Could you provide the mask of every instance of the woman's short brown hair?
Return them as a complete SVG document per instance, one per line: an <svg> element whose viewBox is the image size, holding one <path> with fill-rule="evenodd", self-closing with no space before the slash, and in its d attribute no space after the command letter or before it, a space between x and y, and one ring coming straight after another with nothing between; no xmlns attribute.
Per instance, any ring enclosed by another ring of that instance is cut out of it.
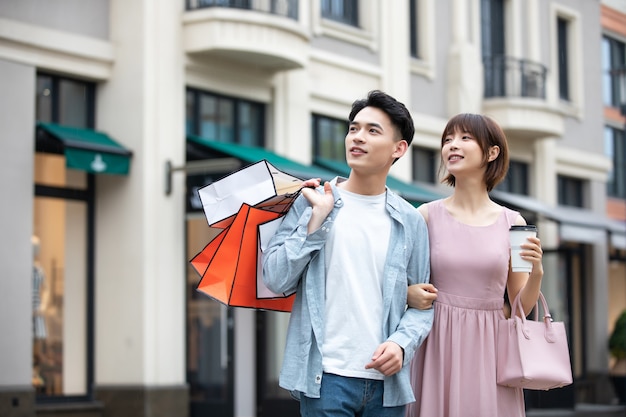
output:
<svg viewBox="0 0 626 417"><path fill-rule="evenodd" d="M443 132L441 140L441 147L443 147L445 138L457 131L470 133L474 138L483 152L483 162L487 167L484 177L484 182L488 192L504 179L508 171L509 165L509 161L508 146L505 134L499 125L490 117L478 114L463 113L455 116L449 120ZM498 157L492 161L488 161L489 153L489 149L494 146L498 146L500 151ZM454 187L455 185L455 177L449 173L441 182ZM445 170L445 164L443 160L440 166L440 171Z"/></svg>

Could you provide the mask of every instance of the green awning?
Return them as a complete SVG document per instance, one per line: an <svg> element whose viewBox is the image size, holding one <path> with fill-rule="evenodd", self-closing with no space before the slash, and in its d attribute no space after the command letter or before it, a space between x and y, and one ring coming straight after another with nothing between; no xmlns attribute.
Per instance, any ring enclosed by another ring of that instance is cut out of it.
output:
<svg viewBox="0 0 626 417"><path fill-rule="evenodd" d="M405 182L391 176L387 176L387 187L400 195L415 206L438 199L443 197L443 196L429 190L420 187L414 184ZM348 165L344 162L321 158L318 158L313 162L317 165L323 168L331 170L344 177L348 177L351 169Z"/></svg>
<svg viewBox="0 0 626 417"><path fill-rule="evenodd" d="M292 175L305 180L311 178L320 178L324 181L330 180L336 176L337 174L324 168L315 166L305 165L281 156L264 148L247 146L231 143L219 142L202 137L192 135L188 135L187 140L217 152L240 160L247 163L255 163L264 159L277 168Z"/></svg>
<svg viewBox="0 0 626 417"><path fill-rule="evenodd" d="M104 133L93 130L60 125L51 123L37 122L37 128L56 140L62 142L67 167L96 174L104 173L111 174L127 175L129 171L132 152L116 142Z"/></svg>

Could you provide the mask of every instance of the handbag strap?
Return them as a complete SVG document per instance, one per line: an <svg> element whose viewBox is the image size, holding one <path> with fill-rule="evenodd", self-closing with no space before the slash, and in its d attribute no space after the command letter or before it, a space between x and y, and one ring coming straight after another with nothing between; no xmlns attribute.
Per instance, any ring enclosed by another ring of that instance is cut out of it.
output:
<svg viewBox="0 0 626 417"><path fill-rule="evenodd" d="M543 321L546 327L544 338L550 343L554 343L556 339L552 327L552 319L547 302L541 291L540 291L537 303L535 304L534 313L534 321L539 321L538 318L539 301L541 301L544 313L543 317ZM521 298L521 290L515 299L511 309L511 317L514 319L519 319L521 323L521 329L525 337L529 340L530 336L527 324L527 320L522 307ZM520 313L519 317L517 314L518 310Z"/></svg>

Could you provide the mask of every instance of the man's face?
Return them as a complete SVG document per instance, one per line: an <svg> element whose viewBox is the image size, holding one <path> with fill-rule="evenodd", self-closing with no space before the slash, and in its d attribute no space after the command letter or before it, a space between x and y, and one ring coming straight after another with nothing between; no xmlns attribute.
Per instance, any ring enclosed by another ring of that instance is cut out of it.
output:
<svg viewBox="0 0 626 417"><path fill-rule="evenodd" d="M349 126L345 141L347 163L352 169L364 174L374 174L384 171L385 175L393 161L403 155L406 148L398 138L398 133L387 114L378 108L372 107L366 107L356 114Z"/></svg>

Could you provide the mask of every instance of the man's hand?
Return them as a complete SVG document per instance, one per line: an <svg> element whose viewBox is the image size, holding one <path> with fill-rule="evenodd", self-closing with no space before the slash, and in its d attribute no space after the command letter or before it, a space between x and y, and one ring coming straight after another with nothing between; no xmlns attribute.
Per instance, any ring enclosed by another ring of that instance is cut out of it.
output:
<svg viewBox="0 0 626 417"><path fill-rule="evenodd" d="M366 369L375 369L382 373L383 375L388 376L392 375L400 371L402 367L404 354L403 350L399 345L394 342L387 341L383 343L377 348L372 357L372 361L365 366Z"/></svg>
<svg viewBox="0 0 626 417"><path fill-rule="evenodd" d="M307 199L312 208L312 215L309 221L308 228L308 234L312 233L320 227L328 215L334 207L334 198L331 186L329 182L324 182L324 193L322 194L316 190L311 188L303 188L301 191L302 195Z"/></svg>

